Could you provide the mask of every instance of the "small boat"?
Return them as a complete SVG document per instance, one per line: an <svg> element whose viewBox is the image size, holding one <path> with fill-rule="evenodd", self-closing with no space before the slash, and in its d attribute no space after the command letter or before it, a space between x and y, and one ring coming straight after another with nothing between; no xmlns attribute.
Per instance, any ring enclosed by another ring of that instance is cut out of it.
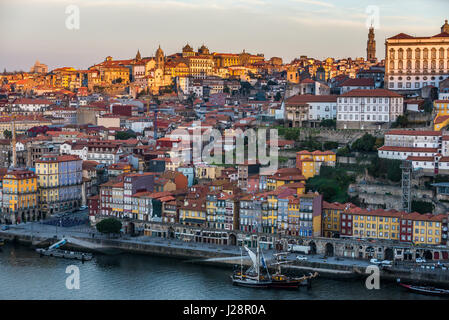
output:
<svg viewBox="0 0 449 320"><path fill-rule="evenodd" d="M58 257L62 258L71 259L77 259L83 261L88 261L92 259L92 254L88 253L64 250L58 249L67 243L67 240L63 238L63 239L57 242L46 249L42 248L37 248L36 251L37 252L42 256Z"/></svg>
<svg viewBox="0 0 449 320"><path fill-rule="evenodd" d="M46 256L63 258L68 259L75 259L83 261L88 261L92 260L92 254L88 253L79 252L63 250L55 249L43 249L39 248L35 250L42 256Z"/></svg>
<svg viewBox="0 0 449 320"><path fill-rule="evenodd" d="M2 239L0 239L0 247L4 245L5 243L6 242Z"/></svg>
<svg viewBox="0 0 449 320"><path fill-rule="evenodd" d="M420 294L428 295L439 296L449 297L449 291L448 289L444 289L427 286L417 286L408 284L404 284L400 282L400 279L397 279L398 284L403 287L407 289L408 291Z"/></svg>

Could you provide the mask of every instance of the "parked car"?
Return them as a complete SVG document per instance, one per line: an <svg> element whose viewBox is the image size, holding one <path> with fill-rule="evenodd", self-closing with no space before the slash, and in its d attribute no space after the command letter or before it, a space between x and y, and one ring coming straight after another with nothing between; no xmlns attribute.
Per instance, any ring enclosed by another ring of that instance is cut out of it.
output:
<svg viewBox="0 0 449 320"><path fill-rule="evenodd" d="M424 263L427 261L423 258L416 258L416 260L414 260L418 263Z"/></svg>
<svg viewBox="0 0 449 320"><path fill-rule="evenodd" d="M9 226L5 225L1 227L1 230L4 231L9 230Z"/></svg>
<svg viewBox="0 0 449 320"><path fill-rule="evenodd" d="M307 259L307 257L305 256L298 256L297 255L296 260L301 261L306 261Z"/></svg>

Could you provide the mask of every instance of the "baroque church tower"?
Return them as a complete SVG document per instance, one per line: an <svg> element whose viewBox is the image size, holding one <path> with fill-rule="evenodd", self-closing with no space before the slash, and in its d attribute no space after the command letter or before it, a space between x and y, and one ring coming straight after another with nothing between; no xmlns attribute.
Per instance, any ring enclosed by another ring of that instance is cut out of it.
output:
<svg viewBox="0 0 449 320"><path fill-rule="evenodd" d="M374 28L371 26L369 29L369 31L367 43L367 50L366 48L367 54L367 60L369 61L376 60L376 44L375 39Z"/></svg>
<svg viewBox="0 0 449 320"><path fill-rule="evenodd" d="M155 57L156 64L156 68L160 69L164 69L165 60L164 53L159 44L159 47L156 52Z"/></svg>

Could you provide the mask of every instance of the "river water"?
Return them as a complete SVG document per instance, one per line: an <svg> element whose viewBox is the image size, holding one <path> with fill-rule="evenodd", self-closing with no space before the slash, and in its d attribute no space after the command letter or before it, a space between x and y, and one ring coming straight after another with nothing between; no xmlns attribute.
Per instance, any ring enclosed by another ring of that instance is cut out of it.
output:
<svg viewBox="0 0 449 320"><path fill-rule="evenodd" d="M41 257L31 248L13 244L7 244L0 250L0 299L85 299L89 300L106 299L134 299L138 300L167 299L173 300L182 299L194 300L201 299L235 300L242 299L280 300L287 299L402 299L440 299L407 292L393 283L380 283L380 290L367 290L362 280L333 280L318 278L310 289L302 288L294 291L286 290L270 290L247 288L233 286L229 277L231 270L188 263L182 260L149 256L125 254L111 256L103 255L95 255L91 261L84 263L77 261L48 257ZM76 265L80 272L80 289L70 290L66 288L66 279L71 275L66 273L66 268L71 265Z"/></svg>

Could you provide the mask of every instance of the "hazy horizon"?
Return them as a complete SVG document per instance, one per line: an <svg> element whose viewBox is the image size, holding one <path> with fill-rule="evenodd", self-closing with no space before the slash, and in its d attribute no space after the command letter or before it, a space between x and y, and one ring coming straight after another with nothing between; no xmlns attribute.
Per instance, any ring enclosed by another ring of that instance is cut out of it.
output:
<svg viewBox="0 0 449 320"><path fill-rule="evenodd" d="M379 27L375 29L377 56L379 60L384 59L384 43L386 38L401 32L422 36L430 36L439 33L444 20L449 18L449 3L444 0L433 0L424 2L416 0L382 1L350 0L333 1L317 0L162 0L77 0L73 1L57 0L19 0L0 2L0 27L2 39L2 49L0 53L0 71L28 70L37 60L48 65L49 70L63 66L85 69L101 61L109 55L116 59L126 59L134 57L139 48L142 56L153 56L159 44L167 55L179 52L187 42L195 49L204 44L213 52L239 53L244 50L254 54L263 53L267 59L277 55L286 63L301 55L305 55L322 60L330 56L336 59L366 57L367 25L367 7L373 5L379 8ZM69 30L65 24L68 15L65 10L68 5L76 5L80 10L80 30Z"/></svg>

